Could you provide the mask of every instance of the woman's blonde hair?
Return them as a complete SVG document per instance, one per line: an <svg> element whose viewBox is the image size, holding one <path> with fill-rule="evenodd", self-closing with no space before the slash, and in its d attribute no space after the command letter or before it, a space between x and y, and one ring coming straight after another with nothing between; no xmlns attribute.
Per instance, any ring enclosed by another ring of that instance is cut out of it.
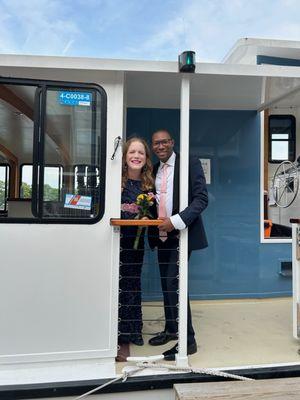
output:
<svg viewBox="0 0 300 400"><path fill-rule="evenodd" d="M138 136L129 138L123 146L122 170L122 188L125 188L128 178L128 168L126 162L126 157L128 150L130 146L133 142L140 142L144 146L146 155L146 162L141 172L141 186L143 191L153 190L154 186L153 168L150 156L150 150L148 145L146 141Z"/></svg>

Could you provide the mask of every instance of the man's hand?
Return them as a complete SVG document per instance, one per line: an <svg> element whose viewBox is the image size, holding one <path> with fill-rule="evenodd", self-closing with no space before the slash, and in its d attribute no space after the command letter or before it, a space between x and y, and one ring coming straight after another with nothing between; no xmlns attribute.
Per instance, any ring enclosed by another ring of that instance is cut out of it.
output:
<svg viewBox="0 0 300 400"><path fill-rule="evenodd" d="M170 219L171 218L165 217L158 218L164 221L159 225L158 224L158 229L161 231L168 232L172 232L170 231L174 230L174 227Z"/></svg>

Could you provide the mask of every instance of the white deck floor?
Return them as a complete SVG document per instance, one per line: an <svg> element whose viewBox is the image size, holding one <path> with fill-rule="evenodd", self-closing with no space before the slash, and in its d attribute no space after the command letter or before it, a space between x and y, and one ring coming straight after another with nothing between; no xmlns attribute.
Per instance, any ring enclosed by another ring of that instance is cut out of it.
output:
<svg viewBox="0 0 300 400"><path fill-rule="evenodd" d="M198 352L188 358L192 367L213 367L217 368L289 363L288 364L300 363L300 357L298 353L300 343L292 337L292 298L277 298L275 299L263 299L212 301L195 301L191 302L194 328L196 332L196 338L198 345ZM155 347L149 346L147 342L150 336L144 335L145 345L140 347L131 345L131 355L139 356L159 354L174 345L174 340L163 346ZM152 318L163 319L162 308L144 307L143 314L145 319ZM163 329L163 322L155 321L144 322L144 332L156 332ZM118 363L119 372L125 363Z"/></svg>

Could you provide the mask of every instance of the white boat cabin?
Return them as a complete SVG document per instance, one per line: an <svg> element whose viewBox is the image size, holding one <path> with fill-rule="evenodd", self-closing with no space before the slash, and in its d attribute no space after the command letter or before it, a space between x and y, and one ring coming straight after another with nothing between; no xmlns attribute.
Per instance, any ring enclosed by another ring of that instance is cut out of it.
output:
<svg viewBox="0 0 300 400"><path fill-rule="evenodd" d="M241 39L222 63L197 63L195 73L179 73L177 61L167 62L11 55L0 55L0 243L1 265L0 296L1 323L0 360L0 385L6 386L85 381L115 377L121 371L116 363L118 328L119 229L110 225L110 219L120 217L122 151L118 141L136 133L150 142L152 132L163 127L171 131L182 160L182 177L186 176L188 155L192 154L200 158L204 166L210 203L203 215L209 246L206 250L194 252L187 270L186 233L182 234L180 258L181 272L180 300L185 302L188 276L190 301L195 305L195 318L206 315L200 305L226 301L234 309L235 302L250 300L258 304L268 299L288 299L292 313L292 246L290 218L300 218L300 198L297 193L300 145L300 42L252 39ZM143 272L143 305L154 305L162 299L155 253L146 251ZM283 359L275 354L272 360L236 362L229 359L220 361L216 351L209 366L216 368L257 365L296 365L300 369L297 358ZM176 365L187 365L189 361L183 345L186 313L181 303L179 339L180 349ZM288 159L296 174L278 195L282 171L277 171L279 164ZM181 179L181 205L186 203L187 180ZM206 336L213 336L218 332L217 318ZM152 355L145 346L132 355ZM293 329L286 326L285 338L292 341ZM162 313L158 308L149 318L160 319ZM145 320L145 329L152 328Z"/></svg>

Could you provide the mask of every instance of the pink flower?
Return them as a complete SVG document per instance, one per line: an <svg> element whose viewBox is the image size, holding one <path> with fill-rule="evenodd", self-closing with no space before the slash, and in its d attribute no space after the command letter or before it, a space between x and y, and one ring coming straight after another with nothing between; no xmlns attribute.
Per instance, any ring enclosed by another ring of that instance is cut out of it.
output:
<svg viewBox="0 0 300 400"><path fill-rule="evenodd" d="M125 212L129 212L133 214L138 214L139 210L139 208L137 204L133 203L124 203L122 204L121 205L121 211Z"/></svg>

